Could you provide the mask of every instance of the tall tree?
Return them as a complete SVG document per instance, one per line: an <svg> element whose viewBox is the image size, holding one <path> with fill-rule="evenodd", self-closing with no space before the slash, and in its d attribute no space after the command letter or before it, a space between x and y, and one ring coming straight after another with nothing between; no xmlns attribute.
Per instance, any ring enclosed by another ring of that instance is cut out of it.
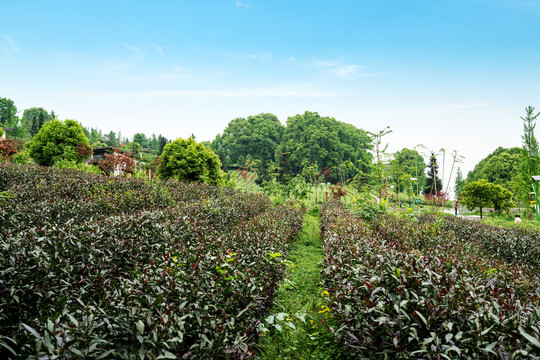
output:
<svg viewBox="0 0 540 360"><path fill-rule="evenodd" d="M466 181L467 182L475 181L481 179L485 179L492 183L500 185L509 190L515 192L519 190L515 188L516 178L520 177L521 167L522 149L516 147L512 148L507 148L499 147L476 165L473 170L468 173Z"/></svg>
<svg viewBox="0 0 540 360"><path fill-rule="evenodd" d="M417 178L419 188L422 188L426 177L425 172L426 165L423 158L418 151L405 148L395 153L391 162L392 183L394 184L396 189L400 189L400 191L404 191L410 184L410 178L412 177ZM416 189L414 189L415 193Z"/></svg>
<svg viewBox="0 0 540 360"><path fill-rule="evenodd" d="M267 113L258 114L247 118L237 118L232 120L225 129L222 135L218 134L211 145L212 150L219 156L222 162L224 169L234 169L244 165L247 160L258 160L261 164L261 171L260 175L266 172L270 165L276 161L276 150L281 141L284 127L275 115Z"/></svg>
<svg viewBox="0 0 540 360"><path fill-rule="evenodd" d="M534 114L535 108L530 106L525 108L526 113L525 117L520 117L523 121L523 133L522 138L523 142L521 163L520 180L520 195L523 200L528 200L528 195L531 190L532 180L532 175L540 175L540 161L539 144L534 134L534 130L536 125L535 122L540 113Z"/></svg>
<svg viewBox="0 0 540 360"><path fill-rule="evenodd" d="M442 182L438 175L438 166L436 157L434 153L435 152L431 152L430 161L427 167L427 174L424 187L423 194L436 194L442 191Z"/></svg>
<svg viewBox="0 0 540 360"><path fill-rule="evenodd" d="M341 122L329 117L321 117L317 112L307 112L288 118L282 141L275 154L290 153L292 177L302 173L304 163L316 164L321 168L333 169L349 161L355 164L361 159L371 164L371 155L366 152L371 149L372 141L366 132L352 125ZM349 178L354 175L354 171L347 167L345 177ZM340 180L334 177L332 181Z"/></svg>
<svg viewBox="0 0 540 360"><path fill-rule="evenodd" d="M373 177L376 183L379 196L379 202L382 198L383 192L385 192L386 186L388 168L387 159L388 154L386 152L388 144L382 145L382 137L392 132L388 125L386 128L376 133L369 133L372 139L374 146L373 150L375 163L374 161L373 167L374 165Z"/></svg>
<svg viewBox="0 0 540 360"><path fill-rule="evenodd" d="M45 122L51 120L50 116L46 110L42 108L38 108L34 107L35 108L26 109L23 113L22 119L21 120L24 125L25 123L26 130L32 138L41 128Z"/></svg>
<svg viewBox="0 0 540 360"><path fill-rule="evenodd" d="M460 167L458 167L457 170L456 174L454 192L456 200L457 199L459 199L465 185L465 181L464 181L462 173Z"/></svg>

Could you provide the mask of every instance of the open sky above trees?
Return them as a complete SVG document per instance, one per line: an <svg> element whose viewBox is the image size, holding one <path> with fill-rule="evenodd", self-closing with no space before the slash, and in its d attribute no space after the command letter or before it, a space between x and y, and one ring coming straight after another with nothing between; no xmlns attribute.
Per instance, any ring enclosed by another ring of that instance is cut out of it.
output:
<svg viewBox="0 0 540 360"><path fill-rule="evenodd" d="M263 113L274 113L283 124L289 117L310 110L376 133L388 125L394 131L385 138L391 152L421 144L436 152L441 148L457 151L466 158L462 168L464 175L482 159L499 147L521 146L522 116L527 105L540 107L540 72L537 36L540 32L540 3L532 0L354 1L304 1L220 0L189 2L106 1L78 2L54 1L19 1L2 4L3 19L0 29L0 96L12 99L20 110L37 107L55 111L61 119L72 118L89 127L118 131L131 138L136 132L163 134L171 139L196 135L198 140L213 140L232 119Z"/></svg>

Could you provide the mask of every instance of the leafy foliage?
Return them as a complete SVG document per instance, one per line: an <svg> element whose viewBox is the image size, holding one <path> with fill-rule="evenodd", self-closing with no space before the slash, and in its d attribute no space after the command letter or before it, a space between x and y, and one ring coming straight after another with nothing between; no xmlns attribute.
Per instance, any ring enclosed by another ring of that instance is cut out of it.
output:
<svg viewBox="0 0 540 360"><path fill-rule="evenodd" d="M66 170L0 164L0 193L9 195L0 198L0 357L30 358L73 357L98 358L143 358L152 359L175 358L250 358L257 353L258 326L267 315L275 289L285 270L284 262L276 254L285 254L302 223L302 213L291 206L272 207L268 198L205 185L170 182L159 184L124 178L110 178Z"/></svg>
<svg viewBox="0 0 540 360"><path fill-rule="evenodd" d="M430 161L427 167L427 175L423 192L424 194L428 194L433 193L435 194L442 190L442 182L438 175L438 166L435 154L432 152L430 157Z"/></svg>
<svg viewBox="0 0 540 360"><path fill-rule="evenodd" d="M480 208L480 215L482 218L482 208L493 206L496 211L498 212L509 209L513 204L511 200L513 196L511 192L501 186L490 183L484 179L479 179L481 180L471 182L466 185L461 193L461 201L470 211L476 208Z"/></svg>
<svg viewBox="0 0 540 360"><path fill-rule="evenodd" d="M16 141L10 138L8 138L4 139L0 138L0 160L9 160L21 149L23 145L21 141Z"/></svg>
<svg viewBox="0 0 540 360"><path fill-rule="evenodd" d="M185 140L180 138L166 145L161 156L160 164L158 170L158 175L163 179L175 179L180 181L195 182L204 182L210 184L218 185L223 183L223 173L221 169L221 164L216 154L202 144L196 142L192 137Z"/></svg>
<svg viewBox="0 0 540 360"><path fill-rule="evenodd" d="M371 156L367 152L371 147L371 140L366 132L353 126L329 117L321 117L317 112L307 112L289 118L283 136L283 140L276 153L277 159L283 154L289 154L287 158L291 166L292 177L303 172L303 164L316 164L320 168L334 168L344 163L348 160L356 164L360 159L362 169L368 172L367 168L371 163ZM354 176L354 172L350 171L345 174L346 178ZM336 175L331 180L338 181Z"/></svg>
<svg viewBox="0 0 540 360"><path fill-rule="evenodd" d="M521 152L520 148L507 148L499 147L476 165L474 169L468 173L466 182L476 181L481 179L485 179L490 182L502 186L508 190L513 191L515 188L516 177L518 177L520 172Z"/></svg>
<svg viewBox="0 0 540 360"><path fill-rule="evenodd" d="M326 253L323 272L324 278L323 285L330 294L329 306L339 327L335 331L336 339L353 358L366 358L487 359L537 357L540 353L540 332L537 325L540 320L540 279L536 268L523 264L508 264L497 256L483 250L477 242L444 230L440 222L419 224L411 220L384 215L372 220L369 227L336 201L324 206L322 218L322 230Z"/></svg>
<svg viewBox="0 0 540 360"><path fill-rule="evenodd" d="M84 134L81 125L74 120L67 120L63 121L53 120L45 123L29 144L30 155L37 164L45 166L52 166L55 162L63 159L77 162L81 162L89 157L89 153L78 151L81 147L85 147L89 146L89 140Z"/></svg>

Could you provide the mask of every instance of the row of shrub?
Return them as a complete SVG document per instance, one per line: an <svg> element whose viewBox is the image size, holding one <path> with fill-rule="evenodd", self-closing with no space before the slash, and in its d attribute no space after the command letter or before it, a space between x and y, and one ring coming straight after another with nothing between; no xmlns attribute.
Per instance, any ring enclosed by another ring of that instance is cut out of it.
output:
<svg viewBox="0 0 540 360"><path fill-rule="evenodd" d="M409 219L385 215L375 218L368 225L338 202L330 202L322 210L321 228L326 253L323 272L323 286L330 293L329 304L337 326L334 331L337 340L351 358L489 359L534 358L540 356L540 279L537 269L528 265L510 264L486 252L476 243L444 230L440 224L419 224Z"/></svg>
<svg viewBox="0 0 540 360"><path fill-rule="evenodd" d="M419 217L420 222L427 223L431 223L440 222L443 229L452 232L458 237L466 239L470 242L474 242L485 251L498 256L507 262L527 264L540 269L540 233L536 230L513 227L502 227L490 225L477 221L471 221L466 219L450 216L442 217L425 215Z"/></svg>
<svg viewBox="0 0 540 360"><path fill-rule="evenodd" d="M0 183L3 187L0 205L0 358L73 358L78 357L104 359L221 358L249 358L257 355L258 324L267 314L275 289L285 272L283 256L302 224L302 212L291 206L272 207L268 198L209 186L174 183L155 183L51 169L0 165Z"/></svg>

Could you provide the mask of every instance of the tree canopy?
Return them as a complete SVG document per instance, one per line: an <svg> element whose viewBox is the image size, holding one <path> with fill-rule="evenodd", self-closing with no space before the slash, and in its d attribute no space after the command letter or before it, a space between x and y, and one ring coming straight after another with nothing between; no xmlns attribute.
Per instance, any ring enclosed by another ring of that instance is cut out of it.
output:
<svg viewBox="0 0 540 360"><path fill-rule="evenodd" d="M415 150L404 148L402 150L395 153L392 161L391 162L391 168L392 182L394 185L397 192L403 191L410 186L411 182L410 178L417 178L418 184L417 183L419 189L423 189L424 182L426 177L425 173L426 165L422 156ZM414 192L416 192L416 185L414 185Z"/></svg>
<svg viewBox="0 0 540 360"><path fill-rule="evenodd" d="M255 161L260 161L262 168L267 169L271 163L275 161L275 155L276 149L281 142L284 127L275 115L267 113L257 115L246 118L237 118L231 121L225 129L222 135L217 135L215 139L211 144L211 148L219 157L223 165L224 169L231 169L243 166L248 160Z"/></svg>
<svg viewBox="0 0 540 360"><path fill-rule="evenodd" d="M481 179L485 179L492 183L500 185L509 190L516 190L516 184L517 178L520 172L521 153L521 149L516 147L508 148L499 147L476 165L473 170L468 173L466 181L467 183Z"/></svg>
<svg viewBox="0 0 540 360"><path fill-rule="evenodd" d="M480 216L482 219L482 209L488 207L494 207L494 210L498 212L509 209L513 205L511 200L513 196L511 192L499 185L488 182L485 178L480 180L469 182L463 189L460 195L460 200L469 210L473 210L476 208L480 208Z"/></svg>
<svg viewBox="0 0 540 360"><path fill-rule="evenodd" d="M38 164L45 166L52 166L56 161L63 160L73 161L78 163L89 157L91 153L88 152L89 146L89 139L85 136L80 124L74 120L67 120L63 121L53 120L45 123L29 144L30 157Z"/></svg>
<svg viewBox="0 0 540 360"><path fill-rule="evenodd" d="M304 164L315 164L320 168L334 168L349 161L357 165L359 160L363 165L371 163L371 155L366 152L371 148L371 139L365 131L357 128L353 125L344 123L330 117L321 117L317 112L307 112L289 118L283 136L282 142L277 150L276 157L281 158L283 154L290 154L286 157L290 163L293 176L302 173Z"/></svg>
<svg viewBox="0 0 540 360"><path fill-rule="evenodd" d="M197 143L193 138L183 139L179 138L171 143L165 144L158 169L158 176L163 179L175 179L180 181L193 182L203 182L216 185L223 185L223 174L218 156L211 150L200 143Z"/></svg>

